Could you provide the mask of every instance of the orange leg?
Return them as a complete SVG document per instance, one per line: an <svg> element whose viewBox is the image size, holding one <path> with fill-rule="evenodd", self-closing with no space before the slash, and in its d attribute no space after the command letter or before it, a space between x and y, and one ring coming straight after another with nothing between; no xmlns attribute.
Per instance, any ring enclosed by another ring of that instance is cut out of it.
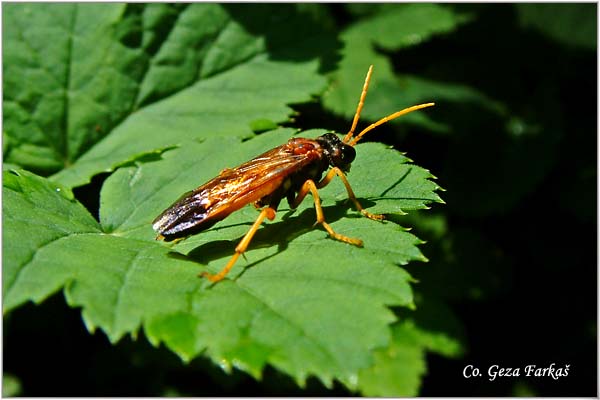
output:
<svg viewBox="0 0 600 400"><path fill-rule="evenodd" d="M273 208L267 207L260 211L260 213L257 219L241 241L235 248L235 253L225 267L217 274L212 274L207 272L203 272L199 275L213 282L218 282L224 278L233 266L241 254L245 252L253 237L256 232L265 218L273 221L276 212Z"/></svg>
<svg viewBox="0 0 600 400"><path fill-rule="evenodd" d="M325 220L317 187L313 180L307 180L300 189L296 198L291 205L292 208L296 208L302 201L309 192L311 192L314 201L317 218L316 224L321 224L332 238L347 243L361 247L363 243L361 239L352 238L336 233Z"/></svg>
<svg viewBox="0 0 600 400"><path fill-rule="evenodd" d="M321 181L317 185L318 188L321 188L327 185L334 178L336 174L340 177L347 191L349 198L354 204L357 209L365 216L371 219L380 221L384 219L384 215L378 214L372 214L365 210L358 201L345 175L342 170L337 167L333 167Z"/></svg>

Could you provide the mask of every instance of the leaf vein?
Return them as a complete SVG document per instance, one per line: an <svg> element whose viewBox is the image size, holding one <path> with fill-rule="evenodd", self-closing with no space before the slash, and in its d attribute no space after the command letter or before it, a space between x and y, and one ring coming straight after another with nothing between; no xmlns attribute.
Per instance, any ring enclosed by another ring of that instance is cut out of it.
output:
<svg viewBox="0 0 600 400"><path fill-rule="evenodd" d="M63 110L61 123L62 127L62 138L61 149L63 158L63 162L67 165L70 163L69 150L69 137L70 99L71 79L73 45L73 32L75 27L78 11L78 5L74 3L74 7L70 21L70 25L67 30L67 47L66 62L64 80L64 88L62 101L63 103Z"/></svg>
<svg viewBox="0 0 600 400"><path fill-rule="evenodd" d="M65 239L73 236L94 234L96 233L87 232L85 233L71 233L66 235L62 235L58 237L52 239L43 243L32 251L30 257L24 261L18 269L17 273L7 286L7 290L4 296L6 299L10 294L11 290L21 275L24 269L30 264L31 264L40 250L62 239Z"/></svg>
<svg viewBox="0 0 600 400"><path fill-rule="evenodd" d="M128 264L127 270L122 280L121 284L117 293L116 299L114 303L115 304L113 310L112 330L114 331L117 325L117 321L120 307L122 306L122 297L129 280L136 269L136 262L144 251L136 251L131 260ZM141 321L139 321L136 328L132 328L132 332L138 328Z"/></svg>
<svg viewBox="0 0 600 400"><path fill-rule="evenodd" d="M262 299L249 288L242 286L238 283L238 286L254 299L263 304L265 308L283 320L289 323L289 325L293 327L302 334L312 342L319 348L337 365L343 367L333 354L324 344L320 342L306 331L301 325L291 319L288 318L282 314L271 305Z"/></svg>

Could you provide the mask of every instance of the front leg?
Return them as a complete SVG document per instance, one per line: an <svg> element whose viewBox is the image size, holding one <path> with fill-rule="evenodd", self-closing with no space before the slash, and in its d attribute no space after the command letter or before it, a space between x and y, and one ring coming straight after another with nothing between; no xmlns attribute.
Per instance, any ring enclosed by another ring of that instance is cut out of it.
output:
<svg viewBox="0 0 600 400"><path fill-rule="evenodd" d="M347 191L349 199L353 202L356 208L365 216L370 219L380 221L384 219L384 215L380 214L372 214L365 210L362 206L358 201L345 175L342 170L337 167L333 167L321 181L317 185L318 188L321 188L327 185L334 178L336 174L340 177Z"/></svg>
<svg viewBox="0 0 600 400"><path fill-rule="evenodd" d="M309 179L302 186L299 191L297 196L290 204L291 208L296 208L303 200L308 193L311 192L314 201L317 218L316 224L321 224L332 238L347 243L362 247L363 243L362 240L345 236L335 232L327 222L325 221L317 186L314 181Z"/></svg>

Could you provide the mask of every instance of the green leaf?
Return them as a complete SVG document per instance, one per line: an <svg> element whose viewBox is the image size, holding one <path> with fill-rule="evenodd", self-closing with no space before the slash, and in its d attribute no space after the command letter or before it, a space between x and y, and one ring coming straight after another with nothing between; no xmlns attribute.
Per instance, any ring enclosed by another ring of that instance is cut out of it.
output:
<svg viewBox="0 0 600 400"><path fill-rule="evenodd" d="M449 306L443 302L438 300L435 293L421 291L420 283L417 288L419 292L415 294L416 309L412 310L404 309L398 310L397 314L404 325L404 331L413 333L415 340L424 350L451 358L458 358L464 356L466 339L463 326L455 314Z"/></svg>
<svg viewBox="0 0 600 400"><path fill-rule="evenodd" d="M537 397L538 395L536 391L531 385L531 384L526 382L522 380L518 380L513 386L511 395L515 397Z"/></svg>
<svg viewBox="0 0 600 400"><path fill-rule="evenodd" d="M69 187L85 184L95 174L113 169L122 163L142 155L189 140L197 140L210 136L251 137L253 128L269 127L288 120L292 110L285 104L305 102L324 88L326 80L317 74L317 69L328 65L337 45L310 17L297 11L294 5L239 5L193 4L183 7L162 4L128 5L116 4L13 4L7 6L4 18L8 30L5 36L5 131L11 142L5 152L5 160L45 174L67 167L52 178ZM291 51L288 44L301 34L305 41Z"/></svg>
<svg viewBox="0 0 600 400"><path fill-rule="evenodd" d="M121 27L128 25L131 18L126 12L126 4L31 4L8 4L3 13L3 19L6 29L3 36L4 54L4 130L11 139L11 151L4 155L6 160L45 173L51 172L71 163L94 143L99 140L132 110L137 92L137 81L141 79L147 58L141 48L127 47L120 36L130 32L122 32Z"/></svg>
<svg viewBox="0 0 600 400"><path fill-rule="evenodd" d="M147 240L154 235L148 223L165 208L186 192L215 176L224 168L231 168L266 150L283 144L294 131L290 129L281 129L260 135L254 139L239 145L236 138L210 138L202 143L190 142L163 154L163 161L140 164L136 167L122 168L109 178L103 188L101 195L100 220L106 230L123 235ZM370 211L377 213L401 214L405 211L426 208L429 203L442 201L435 192L440 186L429 180L434 176L428 171L410 163L408 158L383 145L375 143L364 143L357 147L358 154L348 178L356 194ZM227 235L233 238L246 232L247 226L238 225L237 221L247 221L256 218L257 213L249 207L227 218L227 229L211 229L182 242L179 247L188 249L203 243L208 243ZM342 182L335 180L322 190L324 207L343 206L344 210L350 211L351 206ZM294 217L314 218L313 205L306 200L294 213ZM301 137L315 138L326 131L320 130L302 132ZM129 200L127 204L121 204L124 193ZM362 218L347 224L361 223ZM386 174L372 172L386 170ZM307 231L314 221L306 225ZM343 215L338 211L337 219Z"/></svg>
<svg viewBox="0 0 600 400"><path fill-rule="evenodd" d="M434 36L454 31L459 25L469 20L469 16L456 13L449 8L435 4L398 4L384 8L374 17L358 23L354 27L355 32L367 33L366 37L383 48L392 51L396 51L402 48L417 45Z"/></svg>
<svg viewBox="0 0 600 400"><path fill-rule="evenodd" d="M23 170L3 172L3 223L4 229L3 252L3 278L4 308L10 308L27 298L37 300L41 298L31 297L31 293L21 293L23 300L16 300L14 304L9 290L19 279L23 266L35 260L38 249L60 243L74 236L100 232L99 225L81 204L76 201L68 190L58 185L47 182ZM44 285L47 291L57 290L62 283L47 281Z"/></svg>
<svg viewBox="0 0 600 400"><path fill-rule="evenodd" d="M20 396L22 391L21 381L15 376L10 374L4 373L2 377L2 393L3 397L13 397Z"/></svg>
<svg viewBox="0 0 600 400"><path fill-rule="evenodd" d="M417 310L404 310L399 314L400 320L392 326L392 339L389 346L375 352L373 366L361 371L359 375L358 387L363 395L374 397L378 396L391 397L401 397L418 396L422 379L426 371L425 355L427 351L441 354L447 357L456 358L462 356L464 349L464 333L460 324L449 308L442 303L426 299L422 296L416 296L417 304ZM433 295L426 298L431 299Z"/></svg>
<svg viewBox="0 0 600 400"><path fill-rule="evenodd" d="M425 268L420 265L411 265L406 268L419 282L418 288L427 305L436 298L446 301L484 301L503 294L510 289L505 284L511 281L511 271L514 260L502 250L500 246L485 235L471 227L459 225L455 226L450 225L445 215L419 211L403 216L395 216L394 220L404 226L412 226L415 234L427 241L423 247L425 252L431 260Z"/></svg>
<svg viewBox="0 0 600 400"><path fill-rule="evenodd" d="M393 335L391 344L386 349L377 351L374 356L375 360L373 367L363 371L359 376L359 386L363 395L371 397L413 397L418 395L422 377L426 371L425 354L409 325L400 323L393 326Z"/></svg>
<svg viewBox="0 0 600 400"><path fill-rule="evenodd" d="M151 220L182 193L216 175L223 168L233 166L285 141L292 129L272 131L242 143L235 137L208 138L201 143L193 141L163 153L160 161L153 157L138 159L120 168L105 181L101 194L100 227L78 203L56 191L56 184L26 172L5 173L5 239L4 264L4 312L9 311L29 300L39 302L62 287L69 305L82 308L83 319L90 330L100 327L113 342L142 328L152 344L164 343L186 361L203 353L227 370L234 366L259 378L266 363L292 376L301 386L311 374L330 386L333 379L354 383L360 370L372 365L372 350L387 346L390 339L389 325L396 319L387 306L412 306L411 277L397 265L425 259L416 246L422 241L393 222L376 222L363 217L344 200L347 196L341 182L334 182L321 191L326 219L337 232L364 239L364 249L329 239L325 230L311 227L315 220L314 206L308 199L292 214L282 205L275 221L267 223L258 231L243 260L239 260L225 280L211 287L196 276L201 270L219 271L224 265L258 213L249 205L209 230L176 245L154 241ZM399 213L403 210L424 208L430 202L440 201L430 174L395 151L380 144L368 143L357 146L358 156L348 177L361 202L373 212ZM18 241L23 233L23 214L41 222L27 231L24 240ZM36 210L35 204L52 205L58 216L47 223L44 218L50 212ZM312 138L324 131L302 133ZM12 249L15 242L23 249L19 253ZM36 235L54 240L34 240ZM373 175L373 171L388 171Z"/></svg>
<svg viewBox="0 0 600 400"><path fill-rule="evenodd" d="M451 32L467 21L470 17L455 12L445 6L434 4L394 4L383 8L377 13L349 26L342 34L345 47L338 71L333 75L334 86L322 96L324 106L335 113L348 118L353 116L362 83L369 64L374 64L373 77L362 114L363 118L370 120L376 120L403 108L420 103L433 101L443 107L444 102L477 102L496 111L503 111L502 106L478 91L465 85L431 81L426 79L407 75L396 76L389 59L376 51L376 46L391 51L396 51L424 42L436 35ZM410 114L402 118L402 123L411 123L418 124L437 131L449 131L449 127L431 119L428 112Z"/></svg>
<svg viewBox="0 0 600 400"><path fill-rule="evenodd" d="M547 36L561 43L572 46L592 50L596 49L597 31L597 4L518 4L516 5L520 22L525 27L532 27Z"/></svg>

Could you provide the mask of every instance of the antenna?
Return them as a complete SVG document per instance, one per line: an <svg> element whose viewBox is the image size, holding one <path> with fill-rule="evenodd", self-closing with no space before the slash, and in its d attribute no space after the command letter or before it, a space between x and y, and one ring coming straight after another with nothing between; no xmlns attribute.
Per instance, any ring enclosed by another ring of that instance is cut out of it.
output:
<svg viewBox="0 0 600 400"><path fill-rule="evenodd" d="M396 112L385 117L370 125L364 129L357 135L353 138L354 133L362 110L369 86L373 69L373 65L370 65L365 80L357 107L350 130L343 139L343 142L353 146L369 131L385 123L401 116L417 110L433 106L435 103L431 102L413 106Z"/></svg>

